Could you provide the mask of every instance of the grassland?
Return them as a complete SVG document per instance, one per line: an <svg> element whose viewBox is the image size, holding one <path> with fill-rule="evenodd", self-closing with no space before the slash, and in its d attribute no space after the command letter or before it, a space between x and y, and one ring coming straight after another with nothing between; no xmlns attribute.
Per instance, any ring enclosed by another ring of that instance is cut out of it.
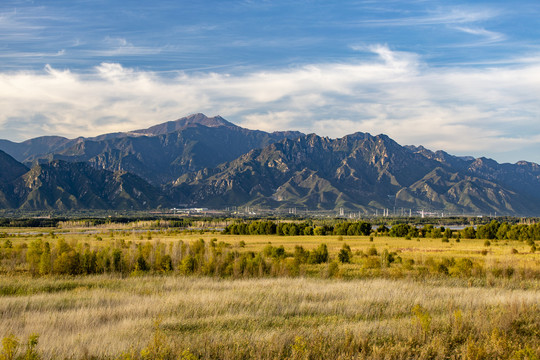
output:
<svg viewBox="0 0 540 360"><path fill-rule="evenodd" d="M507 240L491 241L489 245L482 239L443 242L439 239L421 238L406 239L382 236L334 236L223 235L218 233L191 233L151 228L147 223L136 228L72 227L35 234L36 229L4 229L3 242L9 240L16 251L0 260L0 334L5 340L11 333L23 343L33 334L39 334L37 351L43 358L204 359L342 359L427 358L488 359L498 358L537 359L540 355L540 253L532 253L525 242ZM222 243L224 251L238 253L263 253L269 248L284 248L285 256L279 260L269 257L267 262L278 270L255 276L241 272L226 276L202 276L196 271L188 275L181 271L182 258L174 259L170 271L125 272L106 271L98 275L65 276L54 274L32 276L26 258L31 243L38 240L54 243L62 239L74 249L107 249L122 245L128 262L130 250L149 248L148 259L154 259L156 248L177 255L180 244L199 244L202 238L205 244ZM329 261L319 264L302 263L292 272L294 248L300 245L308 251L316 250L322 242L328 246ZM345 243L351 248L351 262L343 264L335 259ZM473 265L466 271L459 271L460 259L468 259ZM384 264L383 254L393 254L394 261ZM18 354L24 355L25 349L21 343ZM445 263L448 271L440 271Z"/></svg>

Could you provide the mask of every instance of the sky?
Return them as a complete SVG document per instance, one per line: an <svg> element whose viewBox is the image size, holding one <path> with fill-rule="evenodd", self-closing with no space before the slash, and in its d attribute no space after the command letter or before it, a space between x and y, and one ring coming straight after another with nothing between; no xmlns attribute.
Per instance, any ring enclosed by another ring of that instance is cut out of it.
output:
<svg viewBox="0 0 540 360"><path fill-rule="evenodd" d="M384 133L403 145L419 145L457 155L485 156L501 162L540 161L540 4L539 0L511 1L368 0L360 1L275 0L211 1L70 0L24 1L1 0L0 8L0 138L18 141L45 135L58 135L70 138L143 128L196 113L219 115L240 126L267 131L294 130L336 138L355 132Z"/></svg>

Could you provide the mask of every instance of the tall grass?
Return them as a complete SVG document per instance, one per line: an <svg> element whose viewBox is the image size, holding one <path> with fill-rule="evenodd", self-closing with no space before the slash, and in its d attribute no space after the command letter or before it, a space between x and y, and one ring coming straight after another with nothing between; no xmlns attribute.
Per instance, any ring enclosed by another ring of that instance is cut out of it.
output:
<svg viewBox="0 0 540 360"><path fill-rule="evenodd" d="M536 290L512 290L500 288L470 287L402 280L372 279L352 281L296 278L226 280L210 278L167 276L145 276L124 278L103 275L71 278L12 278L9 282L19 284L20 291L0 297L0 336L16 335L20 340L39 333L38 351L46 358L116 358L202 358L206 359L271 358L509 358L533 358L540 355L540 292Z"/></svg>

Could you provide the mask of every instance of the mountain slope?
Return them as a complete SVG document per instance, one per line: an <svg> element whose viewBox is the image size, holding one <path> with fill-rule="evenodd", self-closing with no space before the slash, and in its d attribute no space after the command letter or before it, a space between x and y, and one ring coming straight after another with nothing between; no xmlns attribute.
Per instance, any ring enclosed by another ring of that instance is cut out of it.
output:
<svg viewBox="0 0 540 360"><path fill-rule="evenodd" d="M98 170L85 163L71 163L60 161L55 161L48 164L35 165L32 169L9 185L8 189L13 196L11 200L13 207L25 210L47 210L52 209L59 210L82 209L148 209L171 205L167 199L160 190L150 185L143 180L131 174L123 172L114 173L106 170Z"/></svg>
<svg viewBox="0 0 540 360"><path fill-rule="evenodd" d="M372 136L368 134L357 133L334 140L311 134L294 140L287 139L260 150L254 150L231 162L225 163L214 169L207 169L181 177L174 184L174 192L185 202L205 206L256 205L272 207L306 207L310 209L336 209L340 207L365 211L381 208L401 207L430 210L442 210L461 213L540 214L540 184L537 165L531 163L501 164L483 159L459 158L440 151L435 153L423 148L403 147L384 135Z"/></svg>
<svg viewBox="0 0 540 360"><path fill-rule="evenodd" d="M25 166L17 161L12 157L0 150L0 184L8 183L14 180L28 171L29 169Z"/></svg>
<svg viewBox="0 0 540 360"><path fill-rule="evenodd" d="M261 150L254 150L232 162L223 164L216 169L209 169L178 179L175 184L176 190L183 194L190 194L189 199L194 203L217 205L235 205L244 202L263 204L270 206L285 206L302 205L327 209L342 206L353 208L367 208L373 206L387 206L391 202L389 198L404 186L408 186L433 168L436 163L402 147L384 135L374 136L368 134L358 133L334 140L312 134L293 140L287 139L269 146Z"/></svg>
<svg viewBox="0 0 540 360"><path fill-rule="evenodd" d="M0 208L10 208L14 207L14 198L9 185L15 180L27 172L29 169L4 152L0 150Z"/></svg>
<svg viewBox="0 0 540 360"><path fill-rule="evenodd" d="M252 149L262 147L285 138L294 138L304 135L300 132L290 131L269 133L242 128L231 123L219 116L211 117L198 113L147 128L133 131L104 134L95 137L70 139L54 136L44 136L17 143L6 140L0 140L0 149L6 152L19 161L31 166L34 161L47 162L57 159L75 162L80 161L89 161L101 168L115 171L121 169L133 172L152 182L161 183L173 180L186 171L192 171L214 166L224 161L229 161ZM144 162L145 157L153 159L163 153L169 154L166 160L170 162L165 164L165 159L153 169L143 169L154 164ZM205 157L212 160L199 165L197 160L190 166L176 166L178 162L190 162L186 158L195 157L200 159ZM135 165L133 159L126 159L128 164L124 169L123 156L138 158ZM155 141L147 141L142 138L160 137ZM169 175L163 168L173 165ZM185 155L181 153L184 148L189 149ZM191 129L198 128L198 136ZM170 155L171 150L175 152L175 156ZM154 157L146 155L151 152ZM212 129L205 132L205 128ZM200 141L200 145L194 144Z"/></svg>
<svg viewBox="0 0 540 360"><path fill-rule="evenodd" d="M421 146L401 146L387 136L358 133L335 139L292 132L269 133L241 128L218 116L210 118L202 114L195 114L178 120L131 132L106 134L93 138L66 139L59 137L41 137L18 144L0 141L0 145L11 147L28 160L38 160L31 170L0 150L0 207L27 209L144 209L182 204L215 207L254 205L272 208L301 207L311 209L346 209L368 213L375 210L400 207L418 210L484 214L540 215L540 165L533 163L500 164L490 159L453 156L443 151L433 152ZM45 155L37 153L52 150Z"/></svg>
<svg viewBox="0 0 540 360"><path fill-rule="evenodd" d="M5 152L20 162L31 162L35 156L52 152L59 150L76 142L75 140L71 140L63 137L55 136L43 136L21 142L21 143L12 142L8 140L0 140L0 150Z"/></svg>
<svg viewBox="0 0 540 360"><path fill-rule="evenodd" d="M463 211L478 213L522 214L539 212L540 208L535 201L532 201L521 193L510 190L494 182L474 176L456 172L452 172L438 167L418 181L406 188L401 189L396 195L396 203L399 207L422 209L444 209L455 213Z"/></svg>
<svg viewBox="0 0 540 360"><path fill-rule="evenodd" d="M67 149L42 157L42 161L62 160L73 162L89 162L97 168L115 171L124 170L137 175L155 184L163 184L173 181L184 173L208 167L213 167L223 162L232 160L245 153L255 148L260 148L289 136L297 137L298 133L272 133L250 130L234 126L218 126L210 127L193 123L182 130L155 136L133 136L121 137L98 141L88 140L82 140Z"/></svg>

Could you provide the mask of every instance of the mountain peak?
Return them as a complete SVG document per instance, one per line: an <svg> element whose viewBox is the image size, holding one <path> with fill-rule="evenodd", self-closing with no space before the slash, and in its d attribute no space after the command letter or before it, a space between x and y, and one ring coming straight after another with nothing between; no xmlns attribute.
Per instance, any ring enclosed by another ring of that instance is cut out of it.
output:
<svg viewBox="0 0 540 360"><path fill-rule="evenodd" d="M208 127L237 127L237 126L218 115L213 117L209 117L201 113L197 113L172 121L170 121L147 128L133 131L129 134L138 135L152 135L152 136L165 134L184 129L191 126L201 125Z"/></svg>

